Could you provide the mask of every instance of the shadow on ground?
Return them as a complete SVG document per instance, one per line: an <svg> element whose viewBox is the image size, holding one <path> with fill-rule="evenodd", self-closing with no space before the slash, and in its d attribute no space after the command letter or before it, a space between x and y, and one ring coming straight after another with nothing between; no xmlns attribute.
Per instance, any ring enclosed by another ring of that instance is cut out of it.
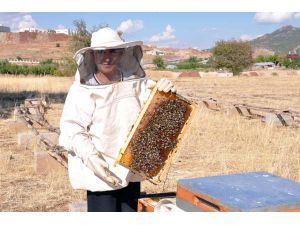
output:
<svg viewBox="0 0 300 225"><path fill-rule="evenodd" d="M23 91L21 92L0 92L0 118L6 118L10 117L13 111L15 106L23 103L25 99L30 98L35 98L48 97L50 104L53 103L64 103L66 98L67 94L66 92L52 93L43 93L35 91Z"/></svg>

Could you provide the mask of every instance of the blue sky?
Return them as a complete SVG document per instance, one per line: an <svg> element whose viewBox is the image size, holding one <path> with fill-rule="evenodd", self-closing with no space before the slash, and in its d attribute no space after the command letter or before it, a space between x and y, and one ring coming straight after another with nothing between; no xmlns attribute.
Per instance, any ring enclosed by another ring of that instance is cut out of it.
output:
<svg viewBox="0 0 300 225"><path fill-rule="evenodd" d="M142 13L124 13L126 12L111 13L97 12L99 13L87 12L78 13L70 12L59 13L61 12L27 13L23 12L21 13L0 13L0 24L10 26L13 31L17 31L23 27L35 27L47 29L69 28L74 30L73 23L74 19L82 19L86 21L89 30L94 26L108 24L111 28L122 30L124 33L123 37L127 40L141 40L145 43L160 46L184 48L189 47L204 49L213 47L215 42L219 40L238 39L251 39L273 31L285 25L292 25L300 28L300 13L252 13L248 12L242 13L219 12L213 13L206 12L192 13L177 13L173 12L161 13L152 13L148 12Z"/></svg>

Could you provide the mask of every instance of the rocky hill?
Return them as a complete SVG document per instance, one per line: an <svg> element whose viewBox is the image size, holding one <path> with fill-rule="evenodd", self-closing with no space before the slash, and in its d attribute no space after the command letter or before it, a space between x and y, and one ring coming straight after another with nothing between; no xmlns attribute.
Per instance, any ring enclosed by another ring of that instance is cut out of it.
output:
<svg viewBox="0 0 300 225"><path fill-rule="evenodd" d="M28 59L41 61L45 59L49 59L51 58L57 60L63 59L64 57L72 55L70 48L70 37L64 34L48 33L39 33L23 32L18 33L0 33L0 59L8 59L12 58L14 59L19 57L24 59Z"/></svg>
<svg viewBox="0 0 300 225"><path fill-rule="evenodd" d="M268 49L266 50L272 51L278 53L282 53L286 54L290 51L294 51L295 50L299 55L300 53L300 28L291 26L289 25L290 26L285 26L271 33L267 34L266 34L251 41L251 42L255 48Z"/></svg>

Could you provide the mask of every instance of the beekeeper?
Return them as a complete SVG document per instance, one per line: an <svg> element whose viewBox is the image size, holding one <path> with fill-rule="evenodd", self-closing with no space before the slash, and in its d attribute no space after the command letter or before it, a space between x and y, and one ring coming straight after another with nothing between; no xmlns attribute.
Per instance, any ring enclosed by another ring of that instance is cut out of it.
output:
<svg viewBox="0 0 300 225"><path fill-rule="evenodd" d="M167 92L176 90L171 81L163 78L157 82L145 78L145 73L141 65L143 55L141 41L125 42L116 31L108 27L100 29L92 34L90 47L83 48L76 52L74 58L77 64L77 71L75 75L75 80L68 93L60 122L60 131L59 144L68 150L68 165L70 182L73 188L87 190L88 211L106 211L110 212L123 211L137 211L137 199L140 193L140 182L142 178L120 165L114 166L119 151L123 145L132 126L135 122L143 105L148 98L153 87L157 86L159 91Z"/></svg>

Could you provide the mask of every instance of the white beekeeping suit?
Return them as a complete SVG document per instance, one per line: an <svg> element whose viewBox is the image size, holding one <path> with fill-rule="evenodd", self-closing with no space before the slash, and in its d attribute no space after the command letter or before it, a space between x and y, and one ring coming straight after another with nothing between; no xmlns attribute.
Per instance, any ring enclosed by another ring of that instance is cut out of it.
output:
<svg viewBox="0 0 300 225"><path fill-rule="evenodd" d="M66 99L60 123L61 133L59 139L59 144L68 150L68 162L69 176L71 184L74 189L81 189L93 191L103 191L119 189L127 186L129 182L142 181L141 177L132 173L127 169L121 165L113 166L120 150L123 145L132 126L136 120L143 105L149 96L155 82L145 79L145 73L140 64L142 57L142 42L126 42L121 39L117 33L109 28L103 28L92 34L91 47L81 49L75 55L75 59L78 65L78 69L75 76L75 80L70 89ZM98 83L94 76L97 68L93 55L93 51L108 50L115 49L122 50L122 56L119 63L119 77L116 82L105 84ZM90 157L95 155L100 157L102 161L111 174L118 178L119 182L113 185L97 175L89 163ZM170 90L173 86L168 81L158 83L163 84L160 89Z"/></svg>

